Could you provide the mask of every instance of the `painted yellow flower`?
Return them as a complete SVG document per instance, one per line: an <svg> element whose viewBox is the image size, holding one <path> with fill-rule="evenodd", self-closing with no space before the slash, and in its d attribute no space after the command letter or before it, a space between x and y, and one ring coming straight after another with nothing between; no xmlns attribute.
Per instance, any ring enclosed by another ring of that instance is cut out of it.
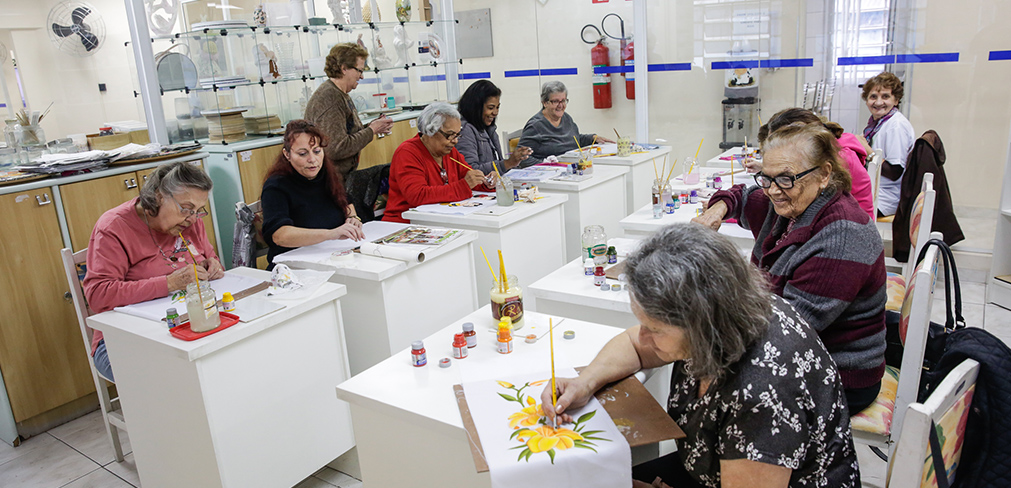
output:
<svg viewBox="0 0 1011 488"><path fill-rule="evenodd" d="M509 416L509 424L511 428L516 429L520 427L529 427L537 424L540 419L544 414L540 404L533 404Z"/></svg>
<svg viewBox="0 0 1011 488"><path fill-rule="evenodd" d="M530 386L540 386L546 383L550 379L543 379L545 380L541 380L530 383Z"/></svg>
<svg viewBox="0 0 1011 488"><path fill-rule="evenodd" d="M517 439L522 442L526 442L527 447L533 453L545 452L554 449L564 450L574 447L574 441L583 440L582 436L574 431L566 428L561 428L555 429L549 426L545 425L535 429L526 429L522 431L517 435Z"/></svg>
<svg viewBox="0 0 1011 488"><path fill-rule="evenodd" d="M514 386L513 384L503 381L497 381L497 383L501 386L505 388L513 388Z"/></svg>
<svg viewBox="0 0 1011 488"><path fill-rule="evenodd" d="M536 403L536 399L532 396L528 396L526 400L527 404L529 405L533 405Z"/></svg>

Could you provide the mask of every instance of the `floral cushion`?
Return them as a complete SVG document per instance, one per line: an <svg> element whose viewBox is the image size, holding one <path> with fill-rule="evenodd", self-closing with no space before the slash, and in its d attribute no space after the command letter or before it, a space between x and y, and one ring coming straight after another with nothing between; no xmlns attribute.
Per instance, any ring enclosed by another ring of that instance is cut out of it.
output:
<svg viewBox="0 0 1011 488"><path fill-rule="evenodd" d="M881 383L881 388L875 402L858 414L851 417L851 429L885 436L889 435L894 411L897 392L899 370L891 366L886 366L886 370Z"/></svg>
<svg viewBox="0 0 1011 488"><path fill-rule="evenodd" d="M917 238L919 231L920 224L924 207L926 192L921 192L915 201L911 211L911 216L909 230L910 245L914 250L917 245ZM915 256L910 256L910 259L915 259Z"/></svg>
<svg viewBox="0 0 1011 488"><path fill-rule="evenodd" d="M886 310L898 312L901 308L905 296L906 286L904 277L900 274L890 272L887 273L886 290L887 295Z"/></svg>
<svg viewBox="0 0 1011 488"><path fill-rule="evenodd" d="M936 426L939 442L949 484L954 483L954 476L959 464L968 416L975 386L972 386L946 411ZM934 488L938 486L931 453L928 447L920 487Z"/></svg>
<svg viewBox="0 0 1011 488"><path fill-rule="evenodd" d="M891 223L894 219L894 215L888 215L890 216L878 217L876 221L878 222L887 223Z"/></svg>

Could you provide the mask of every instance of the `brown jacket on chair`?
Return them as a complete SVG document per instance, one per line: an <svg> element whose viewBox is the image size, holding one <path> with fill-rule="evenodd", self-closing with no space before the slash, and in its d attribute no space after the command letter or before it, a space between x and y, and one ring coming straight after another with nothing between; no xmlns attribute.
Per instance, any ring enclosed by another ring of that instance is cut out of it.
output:
<svg viewBox="0 0 1011 488"><path fill-rule="evenodd" d="M933 217L932 231L939 231L943 233L945 243L952 245L965 238L954 213L951 195L943 167L946 157L942 142L935 131L929 130L915 141L907 161L901 184L900 197L892 227L893 233L893 257L900 262L906 262L909 256L911 246L909 232L912 208L920 192L924 173L934 173L933 185L936 195Z"/></svg>

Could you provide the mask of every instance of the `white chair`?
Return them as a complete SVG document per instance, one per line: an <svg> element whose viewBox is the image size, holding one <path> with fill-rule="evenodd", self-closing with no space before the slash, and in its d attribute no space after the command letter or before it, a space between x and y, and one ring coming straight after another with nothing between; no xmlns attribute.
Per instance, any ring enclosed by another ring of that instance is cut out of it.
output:
<svg viewBox="0 0 1011 488"><path fill-rule="evenodd" d="M851 417L854 442L866 444L879 450L889 450L889 457L894 446L895 434L901 431L907 406L916 401L926 344L934 292L934 281L937 271L938 248L931 247L912 275L910 285L906 287L901 312L900 331L903 335L904 347L900 370L888 366L877 398L873 404L863 411ZM930 238L943 239L942 233L934 232Z"/></svg>
<svg viewBox="0 0 1011 488"><path fill-rule="evenodd" d="M118 430L127 431L126 423L119 404L119 397L110 397L109 386L115 382L99 374L92 360L91 349L92 329L87 326L86 318L92 314L84 298L81 280L78 270L78 265L85 263L87 249L72 253L71 249L65 248L60 252L79 324L89 364L95 385L106 430L115 453L116 462L123 462L124 456Z"/></svg>
<svg viewBox="0 0 1011 488"><path fill-rule="evenodd" d="M898 311L901 304L899 300L904 294L904 290L911 277L920 248L930 238L930 234L936 198L936 193L932 186L933 173L924 174L920 193L914 202L910 217L909 228L910 250L909 256L904 264L900 263L892 257L885 257L885 268L902 269L901 275L894 273L888 273L887 285L888 301L885 309L893 311Z"/></svg>
<svg viewBox="0 0 1011 488"><path fill-rule="evenodd" d="M879 151L874 151L867 157L867 164L866 168L871 182L872 204L872 213L876 221L878 203L878 193L880 182L881 158L883 154Z"/></svg>
<svg viewBox="0 0 1011 488"><path fill-rule="evenodd" d="M518 143L522 135L522 128L512 132L504 133L502 137L503 137L502 145L503 149L504 157L508 158ZM514 140L517 141L515 145L511 142Z"/></svg>
<svg viewBox="0 0 1011 488"><path fill-rule="evenodd" d="M965 419L969 412L980 365L976 360L966 359L949 373L924 403L913 403L908 406L901 432L888 465L887 487L902 488L920 487L925 488L938 486L936 479L937 472L933 468L932 450L930 446L930 428L936 428L946 476L950 482L954 481L956 470L960 462L961 450L965 435Z"/></svg>

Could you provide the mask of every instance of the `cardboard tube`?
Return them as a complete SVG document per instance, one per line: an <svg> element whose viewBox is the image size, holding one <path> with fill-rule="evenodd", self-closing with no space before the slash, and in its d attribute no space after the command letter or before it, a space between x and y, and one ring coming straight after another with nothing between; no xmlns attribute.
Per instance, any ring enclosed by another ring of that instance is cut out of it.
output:
<svg viewBox="0 0 1011 488"><path fill-rule="evenodd" d="M388 245L382 245L369 242L361 245L360 252L364 254L410 262L416 262L420 263L425 260L425 256L424 252L412 249Z"/></svg>

